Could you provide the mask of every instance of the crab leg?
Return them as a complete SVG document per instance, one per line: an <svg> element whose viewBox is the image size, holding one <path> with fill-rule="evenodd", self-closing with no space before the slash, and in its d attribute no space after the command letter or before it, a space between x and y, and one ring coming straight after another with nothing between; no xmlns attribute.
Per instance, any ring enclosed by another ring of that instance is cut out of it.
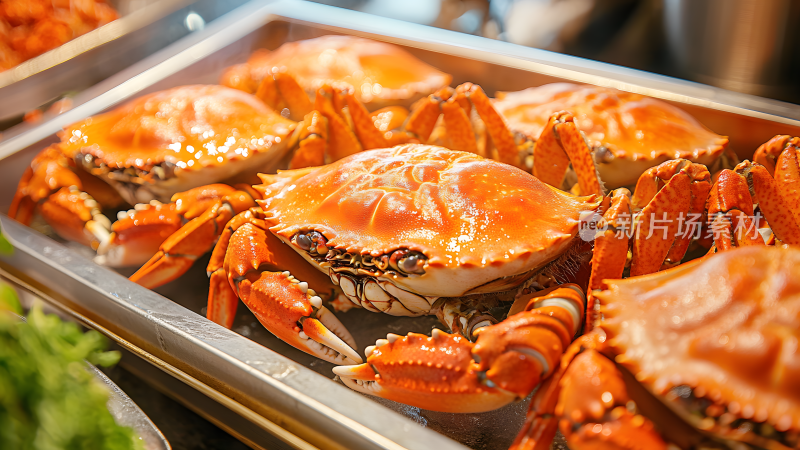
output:
<svg viewBox="0 0 800 450"><path fill-rule="evenodd" d="M90 194L85 192L80 177L69 167L70 163L64 158L56 145L47 148L37 155L23 175L9 210L9 216L27 225L30 224L38 204L39 212L56 233L68 239L96 248L109 238L111 223L102 213L98 204Z"/></svg>
<svg viewBox="0 0 800 450"><path fill-rule="evenodd" d="M561 383L561 391L555 413L560 418L559 429L565 436L571 448L578 450L607 447L623 450L666 450L667 446L655 429L651 420L626 409L630 400L621 374L612 361L595 350L588 350L577 355L566 370ZM599 377L599 384L593 381Z"/></svg>
<svg viewBox="0 0 800 450"><path fill-rule="evenodd" d="M128 211L120 211L117 216L117 220L112 225L110 238L98 246L95 262L110 267L123 267L140 266L151 258L158 251L161 244L171 235L178 231L184 223L184 217L177 211L175 203L162 204L155 200L148 204L138 204Z"/></svg>
<svg viewBox="0 0 800 450"><path fill-rule="evenodd" d="M457 94L441 105L442 113L447 136L448 147L454 150L464 151L479 154L478 142L475 135L467 110L456 100L457 96L463 96L462 92Z"/></svg>
<svg viewBox="0 0 800 450"><path fill-rule="evenodd" d="M411 113L408 109L400 106L390 106L373 111L370 115L370 119L372 123L381 133L387 144L383 147L390 147L406 143L417 143L419 140L401 129L403 125L408 119Z"/></svg>
<svg viewBox="0 0 800 450"><path fill-rule="evenodd" d="M534 395L524 427L511 447L512 450L547 450L557 427L567 439L570 448L577 450L602 448L628 450L666 449L667 445L655 430L652 421L628 410L629 396L620 371L601 351L606 345L597 332L581 338L572 344L563 357L557 373Z"/></svg>
<svg viewBox="0 0 800 450"><path fill-rule="evenodd" d="M300 168L320 166L334 161L357 151L389 147L410 141L410 136L398 129L408 116L408 111L401 107L389 107L370 113L363 104L356 99L352 89L337 90L324 85L319 91L316 103L317 109L306 115L301 126L296 129L294 138L298 143L289 168Z"/></svg>
<svg viewBox="0 0 800 450"><path fill-rule="evenodd" d="M377 111L371 114L361 102L357 100L351 87L324 85L318 89L313 104L294 77L288 73L277 71L267 75L261 82L255 95L277 111L287 110L291 119L302 122L303 126L297 128L293 137L297 144L294 156L290 164L290 168L301 168L321 165L332 162L354 153L364 150L389 147L390 143L377 125L381 114L391 117L387 126L392 125L387 131L391 131L407 117L408 113L404 108L392 108ZM402 133L389 133L394 136L392 142L396 144L408 142Z"/></svg>
<svg viewBox="0 0 800 450"><path fill-rule="evenodd" d="M678 227L693 215L699 218L702 215L711 185L710 174L705 166L680 159L666 162L648 170L640 177L632 201L634 208L641 209L636 218L636 233L634 237L631 267L631 276L641 275L655 272L680 262L688 247L693 234L684 229L680 236Z"/></svg>
<svg viewBox="0 0 800 450"><path fill-rule="evenodd" d="M120 211L111 227L112 232L109 238L98 247L96 261L101 264L113 267L141 266L156 254L163 242L182 227L186 221L197 217L224 196L236 192L235 188L221 183L200 187L175 195L172 202L164 204L154 200L147 204L137 204L129 211Z"/></svg>
<svg viewBox="0 0 800 450"><path fill-rule="evenodd" d="M293 76L284 72L277 71L267 74L260 83L255 95L263 101L274 110L280 112L287 108L290 120L299 121L304 117L311 112L313 104L306 93Z"/></svg>
<svg viewBox="0 0 800 450"><path fill-rule="evenodd" d="M389 144L380 130L376 127L374 117L361 102L356 99L352 89L348 89L338 94L343 96L352 122L352 126L364 150L390 147Z"/></svg>
<svg viewBox="0 0 800 450"><path fill-rule="evenodd" d="M730 170L724 169L720 174L710 193L707 209L717 251L724 251L735 247L749 245L764 245L764 240L758 232L752 219L754 214L752 197L745 178Z"/></svg>
<svg viewBox="0 0 800 450"><path fill-rule="evenodd" d="M774 177L780 188L781 193L786 203L784 207L790 210L794 218L796 223L800 225L800 161L800 138L792 138L778 158L774 173Z"/></svg>
<svg viewBox="0 0 800 450"><path fill-rule="evenodd" d="M594 248L591 262L592 266L589 284L589 292L587 297L586 330L590 331L596 318L595 301L591 291L602 288L602 281L606 279L621 279L624 270L629 247L631 220L630 192L624 188L615 190L607 196L604 202L610 205L604 208L602 223L606 225L603 230L598 232L594 240ZM623 222L627 219L627 223Z"/></svg>
<svg viewBox="0 0 800 450"><path fill-rule="evenodd" d="M765 167L748 161L744 161L735 167L735 172L747 180L750 191L753 196L752 203L757 204L773 233L778 240L787 244L800 245L800 221L792 214L796 211L792 208L791 199L787 199L784 194L787 189L782 189L769 173Z"/></svg>
<svg viewBox="0 0 800 450"><path fill-rule="evenodd" d="M589 148L577 127L571 114L565 111L553 113L534 146L533 175L545 182L557 188L562 188L570 162L578 177L578 184L580 191L579 195L603 194L596 167Z"/></svg>
<svg viewBox="0 0 800 450"><path fill-rule="evenodd" d="M487 325L471 332L478 337L474 344L462 336L443 332L435 328L430 337L413 333L403 336L391 334L366 349L367 363L358 366L336 367L333 372L340 376L345 384L357 391L432 410L448 412L479 412L491 410L528 395L538 384L555 370L562 353L581 326L584 303L583 293L575 286L552 289L534 296L522 296L514 305L525 305L522 311L497 324Z"/></svg>
<svg viewBox="0 0 800 450"><path fill-rule="evenodd" d="M490 100L481 87L472 83L465 83L454 89L447 87L421 100L414 105L406 122L400 131L407 136L406 142L417 140L424 143L436 141L432 136L441 115L444 126L442 144L450 149L471 152L519 167L524 167L519 147L512 132L501 115L493 107ZM486 135L477 136L472 124L471 115L473 108L485 125ZM486 141L487 135L494 149L490 152Z"/></svg>
<svg viewBox="0 0 800 450"><path fill-rule="evenodd" d="M236 297L240 298L254 314L261 324L277 337L300 350L336 364L359 364L363 361L354 349L355 342L350 334L337 318L325 307L321 296L333 290L333 286L327 276L314 268L292 249L269 231L263 220L263 213L256 207L237 215L226 227L215 250L208 268L211 275L212 287L209 296L208 318L227 327L231 327L236 307ZM223 289L221 277L227 278L228 290Z"/></svg>
<svg viewBox="0 0 800 450"><path fill-rule="evenodd" d="M722 171L714 187L713 198L709 200L709 212L714 209L712 225L721 235L716 246L718 250L723 250L736 246L760 243L764 240L754 234L743 236L741 229L750 230L756 225L752 223L752 204L758 205L775 237L780 242L792 245L800 245L800 157L800 138L792 138L788 136L777 136L758 148L754 156L755 163L743 160L733 171ZM736 236L731 236L731 227L740 229Z"/></svg>
<svg viewBox="0 0 800 450"><path fill-rule="evenodd" d="M332 162L362 151L363 147L359 141L357 136L346 120L341 114L344 103L339 93L332 86L325 85L318 90L315 100L314 109L328 120L328 139L326 157L326 163Z"/></svg>
<svg viewBox="0 0 800 450"><path fill-rule="evenodd" d="M428 142L432 133L441 114L441 104L449 99L453 95L454 91L451 87L445 87L437 92L419 100L412 108L411 112L406 121L403 128L410 138L415 138L424 143Z"/></svg>
<svg viewBox="0 0 800 450"><path fill-rule="evenodd" d="M226 223L237 213L255 205L254 198L260 198L257 192L247 185L238 185L237 190L220 184L212 191L222 195L217 199L205 197L209 192L206 186L174 195L172 199L179 209L183 209L189 218L200 211L204 211L195 217L170 236L161 244L157 253L135 273L131 276L130 280L151 289L162 285L177 278L192 266L195 260L210 250L223 230ZM195 206L195 201L202 203ZM113 253L111 247L108 252Z"/></svg>
<svg viewBox="0 0 800 450"><path fill-rule="evenodd" d="M779 135L774 137L767 142L761 145L755 152L753 157L753 161L765 167L770 176L774 176L776 169L778 159L783 152L788 149L792 149L796 151L800 146L800 137L793 137L786 135Z"/></svg>
<svg viewBox="0 0 800 450"><path fill-rule="evenodd" d="M462 97L468 100L485 124L488 133L497 154L493 156L496 160L522 168L519 151L513 135L504 119L495 109L492 105L490 100L481 87L472 83L466 83L456 87L456 96L447 102L457 101ZM448 128L448 134L452 131Z"/></svg>
<svg viewBox="0 0 800 450"><path fill-rule="evenodd" d="M328 126L328 120L317 111L312 111L303 119L303 126L298 126L295 130L293 138L297 140L296 148L289 166L290 169L321 166L325 164L325 158L327 146Z"/></svg>

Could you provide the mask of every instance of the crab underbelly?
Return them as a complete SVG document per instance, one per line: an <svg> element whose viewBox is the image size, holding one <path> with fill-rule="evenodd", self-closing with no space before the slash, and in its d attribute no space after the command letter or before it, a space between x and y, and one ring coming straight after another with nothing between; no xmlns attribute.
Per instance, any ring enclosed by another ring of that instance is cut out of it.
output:
<svg viewBox="0 0 800 450"><path fill-rule="evenodd" d="M243 182L261 172L267 173L274 172L289 147L285 144L289 139L284 139L282 143L272 146L269 150L261 151L246 158L231 160L215 166L192 170L175 169L175 176L162 181L138 183L134 181L128 181L113 172L103 174L99 176L115 189L129 204L146 203L155 200L165 203L169 202L174 194L201 186L229 180L235 177Z"/></svg>
<svg viewBox="0 0 800 450"><path fill-rule="evenodd" d="M354 305L375 312L380 312L397 316L419 316L433 314L434 305L439 298L455 298L507 292L516 288L568 251L562 245L545 249L531 258L514 260L502 266L470 267L463 267L456 270L427 270L423 275L400 275L389 273L377 276L362 268L343 266L333 266L325 262L319 262L306 252L297 251L307 262L330 277L332 281ZM283 236L275 234L281 241L296 251L295 247L290 240ZM575 243L567 241L566 248L570 248Z"/></svg>

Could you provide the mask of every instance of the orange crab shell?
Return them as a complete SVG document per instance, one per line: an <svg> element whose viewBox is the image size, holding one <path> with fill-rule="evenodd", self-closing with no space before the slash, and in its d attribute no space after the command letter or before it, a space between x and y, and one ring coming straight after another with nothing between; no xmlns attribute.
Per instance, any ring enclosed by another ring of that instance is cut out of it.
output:
<svg viewBox="0 0 800 450"><path fill-rule="evenodd" d="M777 431L800 430L800 389L797 382L800 377L800 279L795 275L800 263L800 250L755 247L744 247L656 274L624 280L605 281L610 290L595 294L603 306L604 321L599 326L606 332L618 362L626 367L655 394L663 396L674 386L689 385L698 397L705 397L737 417L771 424ZM684 418L697 427L700 420L697 416L685 414Z"/></svg>
<svg viewBox="0 0 800 450"><path fill-rule="evenodd" d="M424 275L391 278L392 283L425 296L459 296L496 279L522 274L539 268L563 253L576 240L581 212L596 210L600 201L595 196L577 197L548 186L523 170L469 153L424 145L406 145L393 148L362 152L327 166L303 172L301 176L292 171L271 175L261 175L264 185L259 187L265 196L262 206L271 216L268 220L274 233L286 241L298 231L314 229L325 234L329 245L349 252L379 256L401 248L422 252L428 259Z"/></svg>
<svg viewBox="0 0 800 450"><path fill-rule="evenodd" d="M97 167L101 165L112 171L135 167L141 184L146 185L157 200L166 201L176 192L226 179L248 168L265 170L269 161L280 157L296 124L274 112L252 95L227 87L212 85L193 85L180 87L143 96L110 111L84 120L68 127L61 134L62 142L58 147L64 155L72 159L79 155L91 157ZM161 181L154 175L153 168L163 162L174 166L174 176ZM103 169L97 175L114 182ZM132 203L148 199L125 199Z"/></svg>
<svg viewBox="0 0 800 450"><path fill-rule="evenodd" d="M351 36L325 36L317 38L286 43L273 52L256 52L246 64L231 67L222 75L221 84L255 92L261 79L272 70L284 70L293 76L311 97L323 85L343 82L352 85L355 89L357 99L371 110L391 105L409 106L415 101L449 84L452 77L424 63L405 50L394 45Z"/></svg>
<svg viewBox="0 0 800 450"><path fill-rule="evenodd" d="M632 185L645 170L669 159L686 159L709 166L721 156L728 144L728 138L713 133L686 112L663 101L610 88L566 83L556 83L515 92L498 92L494 106L506 119L512 129L519 131L535 139L540 135L551 114L565 109L573 114L577 126L585 135L591 148L605 147L608 151L595 155L599 173L608 188Z"/></svg>

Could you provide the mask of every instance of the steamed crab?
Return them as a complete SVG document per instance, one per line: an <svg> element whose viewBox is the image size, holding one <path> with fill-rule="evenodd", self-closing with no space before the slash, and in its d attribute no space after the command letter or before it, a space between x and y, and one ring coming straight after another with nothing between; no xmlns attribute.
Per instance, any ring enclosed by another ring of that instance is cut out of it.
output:
<svg viewBox="0 0 800 450"><path fill-rule="evenodd" d="M211 276L208 318L230 327L240 298L270 332L299 349L334 363L351 364L363 362L349 333L324 305L324 299L339 296L356 306L380 313L409 316L436 314L451 333L435 331L433 337L391 335L376 348L366 349L371 358L396 349L396 366L387 365L380 373L387 375L395 369L399 381L382 387L380 395L413 404L452 411L486 411L528 394L551 369L564 348L583 324L583 292L575 286L558 288L532 301L531 288L539 289L570 270L564 265L581 263L579 250L585 243L576 237L582 212L597 210L603 199L596 196L577 197L558 190L513 167L471 154L431 146L411 145L360 153L324 167L262 175L260 206L239 214L225 227L207 268ZM517 309L528 307L532 310L499 323L487 310L505 300L512 301L520 290ZM335 369L350 386L379 392L363 380L362 372L376 373L359 365ZM431 377L435 392L410 388L409 384L424 383ZM479 366L469 365L474 356L482 361Z"/></svg>
<svg viewBox="0 0 800 450"><path fill-rule="evenodd" d="M214 182L249 181L258 172L267 172L279 167L287 153L292 155L291 166L322 165L366 148L386 146L386 142L367 111L355 99L351 90L339 90L323 85L315 102L317 108L298 123L282 117L252 95L228 87L196 85L180 87L143 96L113 110L74 124L60 133L61 141L43 150L32 162L21 181L8 214L27 225L37 211L58 235L97 249L104 264L116 267L142 264L157 252L161 243L185 224L223 199L231 216L254 205L251 189L245 184L235 188ZM152 280L137 280L149 287L154 287L172 278L167 274L187 268L188 261L178 268L167 268ZM120 212L114 225L102 212L102 208L113 208L126 204L136 206L132 211ZM350 102L348 119L334 107L334 102ZM212 232L211 238L199 243L210 249L219 232Z"/></svg>
<svg viewBox="0 0 800 450"><path fill-rule="evenodd" d="M707 204L708 223L711 228L721 231L715 240L715 250L726 250L736 247L768 244L785 246L800 245L800 169L800 138L780 135L761 145L754 155L754 161L744 160L732 170L725 169L720 172L711 190Z"/></svg>
<svg viewBox="0 0 800 450"><path fill-rule="evenodd" d="M182 226L186 208L173 204L163 208L160 202L169 202L174 193L230 178L248 170L253 177L257 170L266 170L287 151L297 125L273 112L254 97L239 91L219 86L185 86L144 96L115 109L72 125L60 133L61 141L43 150L32 162L20 182L8 215L28 224L37 211L59 235L103 251L109 246L115 248L107 257L107 263L113 266L140 264L152 255L164 239ZM120 214L111 236L111 221L102 214L102 209L126 204L137 205L135 211ZM219 196L213 186L205 191L212 197ZM200 202L202 212L209 205ZM231 188L219 187L224 192Z"/></svg>
<svg viewBox="0 0 800 450"><path fill-rule="evenodd" d="M439 115L438 106L423 102L418 105L413 103L450 84L452 77L426 64L398 46L351 36L324 36L317 38L286 43L274 51L259 51L253 54L248 62L228 68L221 78L220 83L255 95L276 111L293 120L304 123L317 134L326 134L296 153L289 168L301 168L326 164L360 151L412 142L424 142L419 136L429 134Z"/></svg>
<svg viewBox="0 0 800 450"><path fill-rule="evenodd" d="M509 128L533 138L540 136L546 129L550 115L562 111L570 111L577 129L582 133L594 157L600 177L609 188L633 185L641 173L668 160L685 159L707 166L712 173L736 164L736 156L728 149L728 139L709 130L688 113L661 100L610 88L566 83L556 83L516 92L498 92L493 106L508 122Z"/></svg>
<svg viewBox="0 0 800 450"><path fill-rule="evenodd" d="M388 107L384 112L390 115L401 110L392 107L409 107L417 100L449 84L452 77L424 63L400 47L390 44L352 36L336 36L332 35L287 43L273 51L262 50L255 52L247 63L229 67L220 79L221 84L253 93L279 112L285 109L293 119L299 120L312 109L311 101L322 86L346 84L354 88L355 98L371 111Z"/></svg>
<svg viewBox="0 0 800 450"><path fill-rule="evenodd" d="M614 306L611 293L595 294L586 318L591 325L600 319L600 328L571 347L560 364L557 362L576 332L582 328L586 299L577 285L558 285L558 272L571 263L580 264L585 249L575 234L582 215L600 211L614 227L615 213L630 207L628 197L622 189L610 197L576 197L548 186L516 168L481 158L476 155L423 145L362 152L325 167L262 175L259 206L238 215L225 227L207 270L211 273L208 318L230 327L240 298L268 330L297 348L336 363L349 364L333 369L351 389L436 411L484 412L528 395L542 380L548 380L532 403L534 413L518 444L523 448L546 448L558 423L575 448L594 448L589 440L601 439L609 448L666 448L650 422L635 412L652 404L631 403L612 362L597 361L628 342L629 360L640 359L673 377L661 377L656 394L674 393L693 408L700 407L710 419L689 419L698 428L724 437L756 443L795 443L782 432L794 430L798 419L788 413L786 402L762 413L747 392L732 392L735 403L721 403L718 394L693 372L670 386L679 364L669 364L670 347L697 359L698 371L706 362L722 364L717 373L734 375L726 351L708 347L704 353L687 341L699 334L658 334L657 326L702 320L708 311L729 311L736 319L744 309L729 310L726 305L752 305L758 298L737 293L754 287L784 297L788 271L800 261L800 254L782 261L775 253L711 255L707 262L695 262L659 274L608 282L611 286L632 286L641 295L654 291L648 306L631 296L624 308ZM327 308L323 299L342 295L352 304L377 312L410 316L435 313L450 332L434 330L431 335L390 335L365 349L365 364L350 335ZM643 199L670 212L703 204L711 189L710 174L700 165L688 161L665 162L644 179ZM594 249L590 286L599 286L598 279L619 278L628 248L614 237L613 229L600 230ZM663 426L665 435L681 446L703 441L702 435L686 434L686 426L676 432ZM720 182L711 203L729 204L728 199L747 202ZM640 351L642 336L652 331L652 343L668 345L666 354ZM508 317L498 322L487 310L504 300L514 301ZM684 241L651 239L655 248L669 254ZM732 327L727 319L712 324L711 338L698 342L710 345L723 340L714 325ZM638 253L657 272L665 262L650 251ZM749 432L753 425L768 420L768 426L759 426L764 439ZM778 332L769 334L788 345L795 341ZM763 350L759 345L741 351L741 358ZM601 339L600 329L619 337L618 341ZM745 346L746 335L725 334ZM776 310L764 318L775 320L784 314ZM637 320L638 329L627 334L630 321ZM585 348L595 351L569 361ZM768 311L765 301L752 311ZM742 387L761 385L746 379ZM667 314L645 313L666 308Z"/></svg>
<svg viewBox="0 0 800 450"><path fill-rule="evenodd" d="M800 361L796 343L800 340L800 284L795 274L800 261L800 250L760 246L736 249L649 276L606 281L607 290L597 294L603 315L593 330L570 345L555 373L535 395L525 427L512 448L516 450L547 449L557 428L563 433L572 449L593 449L742 448L788 449L800 447L800 397L797 389Z"/></svg>
<svg viewBox="0 0 800 450"><path fill-rule="evenodd" d="M208 210L166 241L179 252L164 251L156 264L143 266L140 276L158 276L159 267L204 251L191 245L211 229L222 230L207 270L211 275L208 318L230 328L240 298L270 332L299 349L332 362L350 364L362 362L351 336L324 304L327 299L337 306L344 302L373 311L396 315L436 314L452 334L436 331L432 337L391 335L366 350L372 365L335 369L348 385L410 404L447 411L484 411L524 396L553 370L561 352L582 325L585 300L579 287L558 287L585 264L592 251L590 288L603 279L621 277L631 241L609 228L596 237L593 250L578 234L582 223L600 218L615 227L620 214L631 210L630 192L622 188L607 196L591 195L580 198L546 184L522 170L469 153L416 144L358 153L327 166L260 175L264 184L254 187L260 206L243 211L225 225L219 208ZM705 204L711 176L702 166L679 160L646 180L653 185L640 200L646 211L673 213ZM673 236L647 238L633 239L637 272L648 273L661 269L667 257L687 248ZM515 301L512 312L528 311L499 322L488 311L504 301ZM377 379L373 368L386 363ZM419 355L411 363L399 355ZM440 349L428 354L422 347Z"/></svg>
<svg viewBox="0 0 800 450"><path fill-rule="evenodd" d="M600 192L601 184L610 189L633 185L645 170L672 159L686 159L706 166L714 172L735 165L736 157L727 147L728 139L711 132L687 113L660 100L602 87L564 83L551 84L516 92L499 92L493 101L477 85L466 83L454 89L444 88L418 105L442 113L443 119L436 128L429 119L427 128L418 125L415 129L423 142L436 143L452 149L472 152L528 170L543 181L561 189L576 191L583 195Z"/></svg>

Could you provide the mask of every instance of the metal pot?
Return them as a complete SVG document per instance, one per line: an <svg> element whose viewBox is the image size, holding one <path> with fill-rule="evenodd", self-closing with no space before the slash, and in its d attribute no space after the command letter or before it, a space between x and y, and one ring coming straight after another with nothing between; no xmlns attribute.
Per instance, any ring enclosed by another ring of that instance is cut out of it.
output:
<svg viewBox="0 0 800 450"><path fill-rule="evenodd" d="M669 48L680 69L688 76L702 82L737 91L765 96L796 97L800 78L798 73L800 54L800 35L797 31L797 24L800 17L800 0L664 0L664 22Z"/></svg>

